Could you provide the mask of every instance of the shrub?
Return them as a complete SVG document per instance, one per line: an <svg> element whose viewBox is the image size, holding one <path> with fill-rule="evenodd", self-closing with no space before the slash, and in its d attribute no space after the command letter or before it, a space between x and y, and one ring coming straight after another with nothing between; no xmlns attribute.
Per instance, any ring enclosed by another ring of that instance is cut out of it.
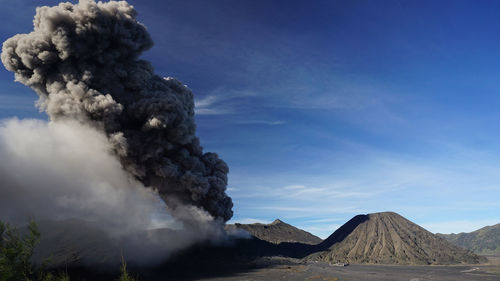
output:
<svg viewBox="0 0 500 281"><path fill-rule="evenodd" d="M127 270L126 266L127 268L126 262L123 256L122 257L122 263L120 271L121 271L121 275L117 281L137 281L137 280L133 278L128 274Z"/></svg>
<svg viewBox="0 0 500 281"><path fill-rule="evenodd" d="M43 277L42 281L70 281L70 279L68 275L67 274L55 275L48 273Z"/></svg>
<svg viewBox="0 0 500 281"><path fill-rule="evenodd" d="M36 224L34 221L30 221L28 228L29 232L24 236L21 235L16 228L6 223L0 222L0 281L23 281L32 280L34 275L35 269L34 265L30 261L34 248L40 239L40 233Z"/></svg>
<svg viewBox="0 0 500 281"><path fill-rule="evenodd" d="M30 259L33 255L34 249L40 240L40 233L36 224L34 221L30 221L27 234L22 236L16 228L7 223L0 222L0 281L32 281L36 280L43 281L70 281L68 273L58 274L47 273L42 269L37 269ZM121 275L117 281L138 281L128 274L126 262L122 255Z"/></svg>

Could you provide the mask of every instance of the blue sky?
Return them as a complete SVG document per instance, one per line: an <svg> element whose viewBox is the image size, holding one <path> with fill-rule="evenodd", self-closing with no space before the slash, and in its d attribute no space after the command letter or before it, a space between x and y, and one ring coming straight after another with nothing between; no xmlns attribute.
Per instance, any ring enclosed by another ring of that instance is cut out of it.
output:
<svg viewBox="0 0 500 281"><path fill-rule="evenodd" d="M229 192L235 204L233 222L269 222L278 218L324 237L356 214L383 211L395 211L433 232L449 232L471 231L486 225L500 223L500 73L500 1L244 1L168 1L136 0L131 2L139 12L138 19L147 26L156 45L142 57L152 62L158 75L176 77L191 88L195 94L198 132L205 150L217 152L230 166ZM0 68L0 118L47 118L33 107L36 96L30 89L13 81L13 74ZM35 8L41 1L0 1L0 36L2 41L17 33L25 33L31 30ZM58 1L43 1L49 6Z"/></svg>

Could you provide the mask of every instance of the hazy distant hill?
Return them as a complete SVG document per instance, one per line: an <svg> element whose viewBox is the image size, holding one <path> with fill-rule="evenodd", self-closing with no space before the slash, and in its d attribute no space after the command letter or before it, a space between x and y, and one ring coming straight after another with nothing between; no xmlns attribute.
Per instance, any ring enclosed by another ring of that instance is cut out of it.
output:
<svg viewBox="0 0 500 281"><path fill-rule="evenodd" d="M500 223L492 226L487 226L478 230L469 233L449 234L437 234L450 242L454 244L470 250L476 253L481 254L500 254Z"/></svg>
<svg viewBox="0 0 500 281"><path fill-rule="evenodd" d="M430 232L395 213L388 212L356 216L341 227L319 245L323 250L310 255L305 259L314 260L321 260L331 262L398 264L442 264L475 263L487 262L485 258L449 243L444 239Z"/></svg>
<svg viewBox="0 0 500 281"><path fill-rule="evenodd" d="M313 245L322 242L322 239L310 233L295 227L284 222L278 219L270 224L263 224L259 223L249 224L241 224L237 223L233 225L228 225L227 228L229 229L236 228L245 230L253 236L262 240L276 244L284 242L296 242L300 243Z"/></svg>

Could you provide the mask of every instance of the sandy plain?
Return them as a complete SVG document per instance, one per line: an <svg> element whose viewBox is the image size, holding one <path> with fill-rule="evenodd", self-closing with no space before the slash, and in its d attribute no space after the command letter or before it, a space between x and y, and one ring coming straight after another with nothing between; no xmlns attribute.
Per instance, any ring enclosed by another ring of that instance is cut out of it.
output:
<svg viewBox="0 0 500 281"><path fill-rule="evenodd" d="M284 280L297 281L301 280L314 281L399 281L403 280L410 281L500 281L500 256L488 256L489 261L487 264L475 265L431 266L382 265L369 265L353 264L346 266L337 266L321 262L304 262L292 259L275 257L271 258L264 258L258 261L256 268L251 270L235 273L231 275L197 279L195 280L212 281L218 280L223 281L253 281L261 280L265 281Z"/></svg>

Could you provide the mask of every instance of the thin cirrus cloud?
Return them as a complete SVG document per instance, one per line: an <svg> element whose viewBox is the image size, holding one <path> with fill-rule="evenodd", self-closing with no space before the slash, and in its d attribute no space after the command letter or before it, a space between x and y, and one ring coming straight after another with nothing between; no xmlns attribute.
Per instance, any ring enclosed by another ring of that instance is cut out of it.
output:
<svg viewBox="0 0 500 281"><path fill-rule="evenodd" d="M281 120L266 120L264 117L260 118L258 112L256 113L258 119L254 119L248 118L248 113L257 111L259 101L256 99L257 95L250 91L224 91L219 89L207 96L195 100L195 112L198 116L211 115L229 115L236 116L236 118L232 118L231 123L233 124L246 125L267 125L272 126L283 125L287 123L287 121ZM253 103L256 106L252 106Z"/></svg>
<svg viewBox="0 0 500 281"><path fill-rule="evenodd" d="M423 223L422 225L424 228L432 230L435 233L453 233L470 232L475 231L486 226L490 226L493 225L498 224L499 220L464 220L442 221L434 223Z"/></svg>
<svg viewBox="0 0 500 281"><path fill-rule="evenodd" d="M262 120L244 120L240 121L236 121L235 123L243 125L267 125L272 126L283 125L287 123L287 121L281 120L272 121Z"/></svg>
<svg viewBox="0 0 500 281"><path fill-rule="evenodd" d="M195 113L198 115L214 115L237 114L246 113L251 108L247 105L248 101L248 98L256 96L256 94L252 92L248 91L234 90L227 90L223 88L220 88L213 91L209 94L201 98L195 99Z"/></svg>
<svg viewBox="0 0 500 281"><path fill-rule="evenodd" d="M323 239L325 239L329 236L337 229L342 225L336 224L317 226L309 225L305 224L307 225L300 225L300 228L314 234Z"/></svg>
<svg viewBox="0 0 500 281"><path fill-rule="evenodd" d="M232 112L233 111L229 108L225 108L217 107L216 104L221 98L218 96L209 95L211 96L203 97L205 98L195 100L195 113L198 115L214 115L231 114Z"/></svg>
<svg viewBox="0 0 500 281"><path fill-rule="evenodd" d="M259 219L253 218L243 218L238 220L238 223L247 224L255 224L253 223L267 224L271 223L271 221Z"/></svg>
<svg viewBox="0 0 500 281"><path fill-rule="evenodd" d="M299 78L299 72L293 74L289 77L283 77L276 75L275 80L281 83L267 83L263 81L256 83L245 83L247 88L233 89L228 87L214 91L208 95L197 99L195 103L195 113L201 117L209 115L233 115L230 123L244 125L268 125L272 126L304 122L298 118L296 113L318 110L328 114L346 122L375 133L395 126L406 128L408 123L399 111L409 104L403 95L397 98L391 97L387 93L399 92L404 93L404 89L399 89L378 83L364 81L362 77L356 78L336 78L336 82L323 71L311 70L310 76L321 77L309 81ZM282 114L273 118L271 114ZM322 123L327 120L317 120ZM290 114L290 110L297 112Z"/></svg>

